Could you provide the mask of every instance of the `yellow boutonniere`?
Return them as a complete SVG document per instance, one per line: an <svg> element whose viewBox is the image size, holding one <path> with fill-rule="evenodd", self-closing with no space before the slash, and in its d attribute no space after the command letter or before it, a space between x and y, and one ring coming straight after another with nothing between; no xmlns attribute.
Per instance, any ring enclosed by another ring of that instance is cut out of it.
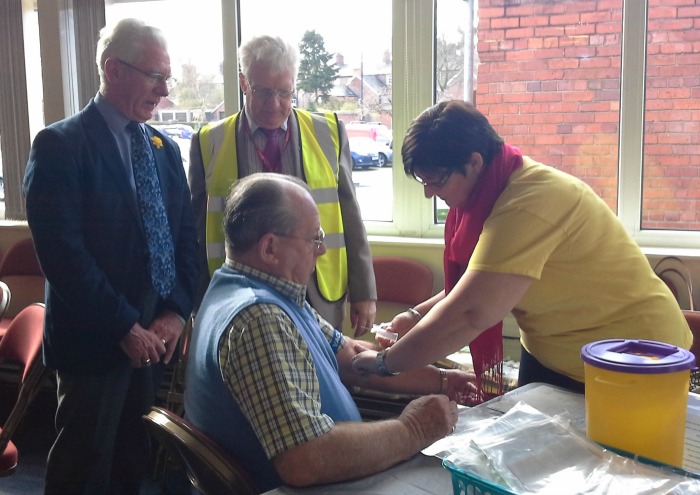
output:
<svg viewBox="0 0 700 495"><path fill-rule="evenodd" d="M161 139L159 137L155 136L151 137L151 140L156 149L159 149L163 147L163 143Z"/></svg>

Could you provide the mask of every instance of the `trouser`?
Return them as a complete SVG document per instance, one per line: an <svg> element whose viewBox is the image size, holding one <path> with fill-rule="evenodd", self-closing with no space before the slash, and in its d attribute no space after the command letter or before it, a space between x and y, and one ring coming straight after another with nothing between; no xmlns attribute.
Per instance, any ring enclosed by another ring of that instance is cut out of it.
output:
<svg viewBox="0 0 700 495"><path fill-rule="evenodd" d="M544 366L521 345L521 357L519 369L518 386L522 386L529 383L538 382L545 383L565 388L580 393L584 393L585 389L584 383L552 370Z"/></svg>
<svg viewBox="0 0 700 495"><path fill-rule="evenodd" d="M45 495L83 494L88 495L138 495L144 477L149 466L150 454L150 442L142 417L154 403L156 387L162 377L163 368L161 364L152 367L132 368L125 362L104 375L81 375L57 372L58 404L55 421L57 437L49 453L47 464Z"/></svg>

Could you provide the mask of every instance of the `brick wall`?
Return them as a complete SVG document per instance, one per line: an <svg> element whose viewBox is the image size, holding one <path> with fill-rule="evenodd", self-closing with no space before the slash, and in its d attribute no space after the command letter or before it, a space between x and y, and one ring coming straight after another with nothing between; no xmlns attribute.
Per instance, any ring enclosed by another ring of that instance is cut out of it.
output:
<svg viewBox="0 0 700 495"><path fill-rule="evenodd" d="M551 0L478 0L478 67L475 102L506 140L534 159L581 177L615 210L617 200L620 77L622 26L622 0L557 1ZM700 60L700 4L693 0L650 0L645 123L643 228L700 229Z"/></svg>

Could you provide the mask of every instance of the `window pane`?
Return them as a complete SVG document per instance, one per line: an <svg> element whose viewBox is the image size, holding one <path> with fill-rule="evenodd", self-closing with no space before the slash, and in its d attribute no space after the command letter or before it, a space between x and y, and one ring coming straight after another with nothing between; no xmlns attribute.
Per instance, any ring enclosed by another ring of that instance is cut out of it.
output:
<svg viewBox="0 0 700 495"><path fill-rule="evenodd" d="M220 0L198 0L194 9L190 0L106 0L106 18L108 25L126 17L135 17L161 29L167 39L173 77L178 81L167 98L161 99L153 120L149 122L173 138L180 147L186 170L189 153L190 136L193 132L215 115L223 105L223 42ZM206 35L203 39L198 33L206 31Z"/></svg>
<svg viewBox="0 0 700 495"><path fill-rule="evenodd" d="M510 145L518 146L524 155L574 175L585 181L615 210L617 203L620 77L622 18L622 0L581 2L577 1L524 0L512 6L499 0L478 0L476 15L478 23L475 59L473 74L476 82L473 101Z"/></svg>
<svg viewBox="0 0 700 495"><path fill-rule="evenodd" d="M297 81L297 94L296 103L299 108L314 111L334 111L346 125L354 161L353 180L364 220L392 221L393 186L391 165L393 161L391 44L392 19L391 0L373 0L371 4L352 0L334 1L331 9L326 0L270 0L263 2L256 0L241 0L241 37L245 39L257 34L277 35L297 46L303 43L310 46L309 41L317 41L317 50L310 52L307 62L312 63L312 55L325 55L331 65L339 69L329 91L301 90L299 83L305 76L304 54L300 59L301 65Z"/></svg>
<svg viewBox="0 0 700 495"><path fill-rule="evenodd" d="M700 54L698 50L698 26L700 22L700 13L695 6L681 7L672 7L660 0L650 0L647 45L643 172L642 229L700 230L700 103Z"/></svg>
<svg viewBox="0 0 700 495"><path fill-rule="evenodd" d="M472 16L474 7L472 1L458 0L438 0L436 5L435 76L435 102L451 100L462 100L473 101L474 79L475 74L473 69L475 57L474 42L475 28ZM441 198L434 197L435 223L444 223L447 215L448 206Z"/></svg>
<svg viewBox="0 0 700 495"><path fill-rule="evenodd" d="M44 125L44 96L42 84L42 70L40 53L38 17L35 0L22 2L1 2L0 7L0 37L2 41L3 51L0 57L3 70L3 76L0 82L0 127L3 133L1 140L4 144L0 150L0 219L11 219L16 220L25 218L24 200L21 191L22 176L29 152L29 146L34 136Z"/></svg>

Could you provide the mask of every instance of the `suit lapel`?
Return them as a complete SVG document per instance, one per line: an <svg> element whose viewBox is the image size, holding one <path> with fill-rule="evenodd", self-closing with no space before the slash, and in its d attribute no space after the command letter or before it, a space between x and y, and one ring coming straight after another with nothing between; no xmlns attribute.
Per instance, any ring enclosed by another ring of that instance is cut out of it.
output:
<svg viewBox="0 0 700 495"><path fill-rule="evenodd" d="M140 229L142 229L140 219L141 218L136 199L136 195L126 171L119 149L109 128L93 101L83 110L85 132L88 138L88 142L99 144L94 147L99 154L104 167L112 177L116 189L120 191L125 203L135 218Z"/></svg>

